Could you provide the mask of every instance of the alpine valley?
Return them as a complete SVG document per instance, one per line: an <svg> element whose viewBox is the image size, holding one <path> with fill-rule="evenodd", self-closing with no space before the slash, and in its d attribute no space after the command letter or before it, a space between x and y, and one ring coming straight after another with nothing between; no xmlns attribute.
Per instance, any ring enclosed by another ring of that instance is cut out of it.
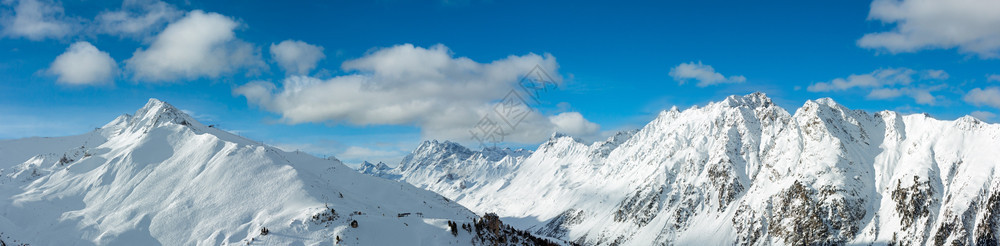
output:
<svg viewBox="0 0 1000 246"><path fill-rule="evenodd" d="M1000 126L966 116L953 121L938 120L923 114L905 115L890 111L872 113L848 109L828 98L807 102L791 114L760 92L744 96L732 96L705 106L662 111L654 120L638 130L620 132L604 141L585 143L571 136L556 134L533 151L490 148L474 151L453 142L425 141L395 167L367 163L358 170L364 173L407 183L438 193L478 214L495 213L515 228L583 245L996 245L1000 240ZM85 223L94 221L89 208L60 216ZM470 220L471 212L440 213L442 218ZM13 198L15 203L47 194L28 192ZM28 188L32 190L59 186L36 180ZM273 212L261 216L275 221ZM434 200L430 194L419 199Z"/></svg>

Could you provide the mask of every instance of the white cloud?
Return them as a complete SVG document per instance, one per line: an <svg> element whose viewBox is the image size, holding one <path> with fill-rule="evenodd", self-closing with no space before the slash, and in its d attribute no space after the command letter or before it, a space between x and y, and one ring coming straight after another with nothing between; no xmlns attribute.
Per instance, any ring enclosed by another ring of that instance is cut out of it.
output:
<svg viewBox="0 0 1000 246"><path fill-rule="evenodd" d="M123 2L121 9L114 11L106 11L99 14L95 19L95 24L98 32L129 37L144 37L159 29L167 23L181 17L184 13L173 6L164 2L157 0L127 0Z"/></svg>
<svg viewBox="0 0 1000 246"><path fill-rule="evenodd" d="M57 3L44 0L18 0L14 8L14 14L10 16L6 16L2 17L2 22L4 27L3 34L10 37L23 37L32 40L40 40L48 38L62 38L74 33L74 25L67 21L63 16L64 12L63 8ZM14 1L6 0L2 4L7 5L14 3Z"/></svg>
<svg viewBox="0 0 1000 246"><path fill-rule="evenodd" d="M549 117L549 120L563 133L575 136L589 136L599 132L600 128L598 124L590 122L583 117L579 112L565 112Z"/></svg>
<svg viewBox="0 0 1000 246"><path fill-rule="evenodd" d="M282 121L293 124L307 122L345 123L355 125L412 125L420 127L424 138L448 139L468 142L472 141L471 132L483 117L494 123L515 125L504 132L503 141L524 143L542 141L555 131L590 135L597 125L569 113L548 117L528 108L520 108L524 114L517 117L499 117L497 102L514 92L524 98L519 83L522 77L537 66L553 75L557 75L558 64L551 55L535 55L511 56L487 63L479 63L464 57L453 57L449 49L441 44L427 48L405 44L376 50L360 58L343 62L342 68L351 74L325 79L303 76L292 76L285 79L279 87L269 82L252 82L235 89L233 93L245 96L249 102L282 115ZM553 82L560 83L562 78L556 76Z"/></svg>
<svg viewBox="0 0 1000 246"><path fill-rule="evenodd" d="M963 53L976 54L984 58L995 58L1000 56L1000 23L1000 1L988 0L876 0L872 2L868 19L878 20L886 24L896 24L891 31L865 34L858 42L860 47L884 50L892 53L913 52L926 49L947 49L956 48Z"/></svg>
<svg viewBox="0 0 1000 246"><path fill-rule="evenodd" d="M285 70L287 74L307 74L314 69L319 61L325 58L322 47L308 44L302 41L290 40L286 40L276 44L271 44L270 51L273 59Z"/></svg>
<svg viewBox="0 0 1000 246"><path fill-rule="evenodd" d="M942 70L925 70L919 71L907 68L891 68L887 69L879 69L867 74L853 74L845 78L837 78L827 82L815 82L806 88L811 92L829 92L859 89L870 90L866 98L882 100L892 99L904 96L914 99L918 104L931 105L937 104L939 98L930 93L944 88L940 85L928 85L915 82L939 82L949 78L949 74Z"/></svg>
<svg viewBox="0 0 1000 246"><path fill-rule="evenodd" d="M1000 82L1000 74L991 74L987 76L987 81L990 82Z"/></svg>
<svg viewBox="0 0 1000 246"><path fill-rule="evenodd" d="M905 89L907 95L915 100L918 104L931 105L935 105L937 102L936 97L930 93L932 89Z"/></svg>
<svg viewBox="0 0 1000 246"><path fill-rule="evenodd" d="M117 72L117 64L111 56L106 52L101 51L87 41L81 41L71 45L64 53L56 57L49 69L49 73L57 75L57 82L62 83L76 85L81 85L100 84L112 81Z"/></svg>
<svg viewBox="0 0 1000 246"><path fill-rule="evenodd" d="M931 69L929 70L925 70L920 73L921 79L940 80L944 80L949 78L950 76L948 73L942 70L935 70Z"/></svg>
<svg viewBox="0 0 1000 246"><path fill-rule="evenodd" d="M717 84L728 83L743 83L747 80L743 75L726 77L720 73L715 72L714 68L708 65L703 65L700 61L697 63L692 62L688 63L682 63L670 70L669 75L680 84L683 84L690 79L698 80L697 87L704 87Z"/></svg>
<svg viewBox="0 0 1000 246"><path fill-rule="evenodd" d="M996 108L1000 108L1000 87L990 87L983 89L979 88L975 88L967 93L964 97L964 100L969 103L978 106L984 106L982 105L990 106Z"/></svg>
<svg viewBox="0 0 1000 246"><path fill-rule="evenodd" d="M223 74L231 73L240 68L254 68L262 66L262 62L255 47L235 37L234 29L240 25L231 18L215 13L206 13L199 10L195 10L190 12L183 18L169 25L160 33L156 37L148 49L136 51L131 58L126 61L126 68L137 80L156 81L164 81L182 79L194 79L202 77L216 78Z"/></svg>
<svg viewBox="0 0 1000 246"><path fill-rule="evenodd" d="M871 91L867 97L871 99L889 99L898 97L903 95L903 94L902 90L898 89L890 88L879 88L881 89L876 89Z"/></svg>
<svg viewBox="0 0 1000 246"><path fill-rule="evenodd" d="M814 92L841 91L858 87L867 88L897 85L908 85L914 81L913 76L917 74L917 71L907 68L892 68L888 69L879 69L867 74L853 74L846 78L837 78L829 82L821 82L815 83L807 87L807 91ZM947 77L946 72L944 76ZM931 74L929 72L925 74Z"/></svg>
<svg viewBox="0 0 1000 246"><path fill-rule="evenodd" d="M980 120L985 121L990 121L996 117L996 114L990 112L984 111L974 111L970 113L970 115Z"/></svg>

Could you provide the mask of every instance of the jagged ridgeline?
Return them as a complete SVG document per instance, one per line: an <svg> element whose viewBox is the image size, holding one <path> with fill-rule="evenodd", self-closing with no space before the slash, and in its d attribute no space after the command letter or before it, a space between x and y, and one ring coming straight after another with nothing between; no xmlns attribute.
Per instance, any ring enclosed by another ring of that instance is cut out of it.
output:
<svg viewBox="0 0 1000 246"><path fill-rule="evenodd" d="M437 194L405 184L359 174L334 158L323 159L299 152L287 152L202 124L169 104L153 99L132 115L124 115L90 133L71 137L33 138L0 141L0 245L400 245L515 245L562 244L559 240L535 237L526 232L506 227L495 230L473 230L473 225L481 226L485 222L502 225L498 218L486 219Z"/></svg>
<svg viewBox="0 0 1000 246"><path fill-rule="evenodd" d="M1000 226L1000 177L997 173L1000 127L966 116L953 121L938 120L923 114L905 115L890 111L872 113L849 109L827 98L807 102L791 114L760 92L682 110L675 108L661 112L655 120L638 130L621 132L604 141L588 144L558 133L533 151L488 148L477 152L451 142L425 141L395 168L366 168L365 173L402 181L439 193L478 213L495 212L519 228L585 245L842 245L854 244L935 245L997 245Z"/></svg>

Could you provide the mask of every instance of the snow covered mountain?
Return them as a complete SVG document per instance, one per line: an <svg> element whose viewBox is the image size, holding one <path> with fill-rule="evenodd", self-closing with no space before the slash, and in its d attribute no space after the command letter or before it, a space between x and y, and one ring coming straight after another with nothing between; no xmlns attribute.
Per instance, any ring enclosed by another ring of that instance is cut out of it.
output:
<svg viewBox="0 0 1000 246"><path fill-rule="evenodd" d="M357 169L357 171L366 174L377 176L384 178L391 179L396 179L399 177L388 173L392 168L381 161L377 164L373 164L365 160Z"/></svg>
<svg viewBox="0 0 1000 246"><path fill-rule="evenodd" d="M656 119L637 131L621 132L605 141L588 144L557 133L533 152L490 149L476 152L450 142L425 141L396 168L370 171L371 175L397 179L439 193L477 212L494 212L517 227L586 245L810 245L814 244L997 245L1000 237L1000 124L988 124L967 116L953 121L937 120L922 114L904 115L889 111L873 113L848 109L828 98L807 102L791 115L760 92L679 111L676 107L660 113Z"/></svg>
<svg viewBox="0 0 1000 246"><path fill-rule="evenodd" d="M166 103L153 99L133 115L124 115L92 132L77 136L49 138L34 138L0 141L0 244L67 245L209 245L232 244L295 245L334 244L363 245L538 244L546 241L509 228L493 216L481 217L440 195L405 184L359 174L334 158L322 159L304 153L287 152L204 125Z"/></svg>

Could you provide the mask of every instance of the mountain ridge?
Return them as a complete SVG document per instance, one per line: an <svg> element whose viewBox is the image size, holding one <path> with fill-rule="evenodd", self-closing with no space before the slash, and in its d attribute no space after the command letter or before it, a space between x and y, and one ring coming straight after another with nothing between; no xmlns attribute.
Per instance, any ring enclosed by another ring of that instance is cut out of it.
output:
<svg viewBox="0 0 1000 246"><path fill-rule="evenodd" d="M0 229L3 233L0 244L82 245L154 245L158 244L211 245L249 244L288 245L324 244L377 245L417 244L516 245L511 240L541 244L561 244L506 227L484 230L485 223L502 227L503 222L478 215L440 195L405 184L359 174L334 158L323 159L299 152L287 152L202 124L166 102L152 98L133 115L124 114L102 127L78 136L0 140Z"/></svg>
<svg viewBox="0 0 1000 246"><path fill-rule="evenodd" d="M997 217L1000 199L991 200L992 194L1000 194L1000 180L995 173L997 162L987 157L1000 147L1000 124L988 124L969 116L950 121L936 120L924 114L903 115L888 110L874 113L850 109L828 98L807 101L791 115L762 93L737 96L680 111L675 107L661 112L658 117L608 150L606 156L591 154L600 146L599 141L589 145L553 137L528 156L493 162L479 158L455 159L409 158L399 165L425 168L383 171L418 187L437 192L477 212L491 211L518 223L517 227L586 245L706 244L865 244L869 243L936 244L955 242L967 244L996 242L999 221L991 218ZM491 174L474 173L470 170L499 170ZM410 156L425 155L417 149Z"/></svg>

